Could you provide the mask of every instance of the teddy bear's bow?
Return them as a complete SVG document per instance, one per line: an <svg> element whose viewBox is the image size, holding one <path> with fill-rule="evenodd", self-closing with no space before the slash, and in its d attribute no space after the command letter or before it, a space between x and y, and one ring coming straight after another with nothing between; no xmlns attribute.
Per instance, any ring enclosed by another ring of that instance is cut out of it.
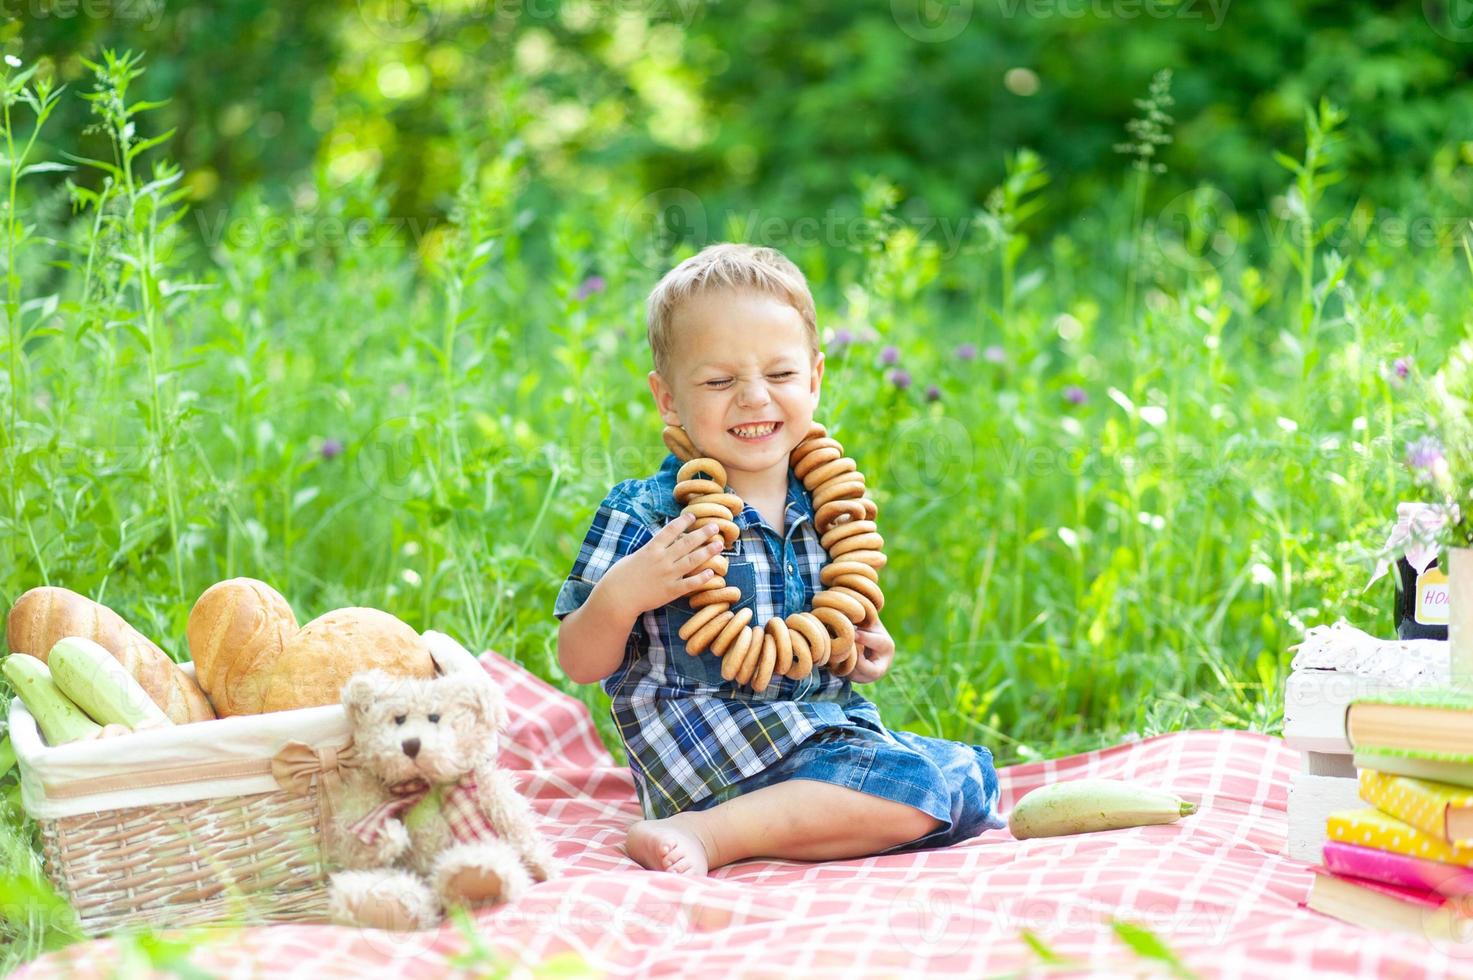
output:
<svg viewBox="0 0 1473 980"><path fill-rule="evenodd" d="M441 785L440 813L446 822L454 839L462 844L497 839L497 831L480 807L478 781L473 771L450 783ZM412 779L390 786L391 798L383 802L351 826L350 831L366 844L372 844L392 820L399 819L431 793L432 787L422 779Z"/></svg>

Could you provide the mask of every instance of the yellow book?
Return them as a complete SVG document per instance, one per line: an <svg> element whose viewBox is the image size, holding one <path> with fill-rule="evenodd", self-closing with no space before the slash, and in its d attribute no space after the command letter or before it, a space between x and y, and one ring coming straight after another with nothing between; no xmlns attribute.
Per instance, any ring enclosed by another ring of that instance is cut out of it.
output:
<svg viewBox="0 0 1473 980"><path fill-rule="evenodd" d="M1359 794L1362 799L1388 814L1446 843L1473 847L1473 789L1450 784L1362 768L1359 772Z"/></svg>
<svg viewBox="0 0 1473 980"><path fill-rule="evenodd" d="M1331 812L1327 819L1327 835L1329 839L1467 867L1473 867L1473 846L1459 846L1447 843L1375 808Z"/></svg>

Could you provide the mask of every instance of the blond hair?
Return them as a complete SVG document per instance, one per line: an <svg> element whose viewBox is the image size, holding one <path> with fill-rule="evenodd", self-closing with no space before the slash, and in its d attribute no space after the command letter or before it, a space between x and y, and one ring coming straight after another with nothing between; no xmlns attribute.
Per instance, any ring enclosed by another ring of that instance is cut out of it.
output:
<svg viewBox="0 0 1473 980"><path fill-rule="evenodd" d="M803 274L793 262L776 249L739 243L719 243L707 247L670 270L655 286L648 298L647 335L656 371L666 378L674 343L673 320L678 306L692 297L720 289L746 289L772 296L789 304L801 315L808 337L811 354L816 357L819 348L814 301Z"/></svg>

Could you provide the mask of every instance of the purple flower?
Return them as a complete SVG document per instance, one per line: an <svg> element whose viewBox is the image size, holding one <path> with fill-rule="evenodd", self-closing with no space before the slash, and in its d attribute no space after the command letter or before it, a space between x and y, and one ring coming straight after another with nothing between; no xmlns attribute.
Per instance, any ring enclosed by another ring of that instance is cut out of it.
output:
<svg viewBox="0 0 1473 980"><path fill-rule="evenodd" d="M970 362L976 359L977 355L977 346L971 343L964 343L955 348L954 357L958 360L964 362Z"/></svg>
<svg viewBox="0 0 1473 980"><path fill-rule="evenodd" d="M882 350L880 354L880 360L882 365L893 365L897 363L899 359L899 349L892 345L887 345Z"/></svg>
<svg viewBox="0 0 1473 980"><path fill-rule="evenodd" d="M840 328L834 332L831 343L836 352L841 352L854 343L855 338L853 332L846 328Z"/></svg>
<svg viewBox="0 0 1473 980"><path fill-rule="evenodd" d="M942 396L941 389L934 383L928 385L925 392L925 399L929 402L934 402L940 400Z"/></svg>
<svg viewBox="0 0 1473 980"><path fill-rule="evenodd" d="M1397 358L1393 363L1393 373L1400 379L1404 380L1409 376L1411 367L1410 362L1405 358Z"/></svg>
<svg viewBox="0 0 1473 980"><path fill-rule="evenodd" d="M1063 396L1066 401L1073 405L1083 405L1088 399L1088 394L1084 389L1076 385L1070 385L1064 389Z"/></svg>
<svg viewBox="0 0 1473 980"><path fill-rule="evenodd" d="M1445 468L1446 462L1442 445L1435 437L1425 436L1407 445L1406 462L1420 480L1434 477L1439 468Z"/></svg>
<svg viewBox="0 0 1473 980"><path fill-rule="evenodd" d="M888 372L886 376L888 381L898 389L903 391L909 388L912 382L911 374L903 368L895 368Z"/></svg>
<svg viewBox="0 0 1473 980"><path fill-rule="evenodd" d="M595 274L589 276L580 284L575 295L577 299L581 301L586 299L590 296L604 291L606 287L606 281L602 276Z"/></svg>
<svg viewBox="0 0 1473 980"><path fill-rule="evenodd" d="M998 345L989 345L983 353L984 359L990 363L997 364L1003 364L1006 360L1006 352L1002 346Z"/></svg>
<svg viewBox="0 0 1473 980"><path fill-rule="evenodd" d="M320 455L325 460L332 460L342 455L344 448L343 443L339 440L335 438L327 438L323 443L320 449Z"/></svg>

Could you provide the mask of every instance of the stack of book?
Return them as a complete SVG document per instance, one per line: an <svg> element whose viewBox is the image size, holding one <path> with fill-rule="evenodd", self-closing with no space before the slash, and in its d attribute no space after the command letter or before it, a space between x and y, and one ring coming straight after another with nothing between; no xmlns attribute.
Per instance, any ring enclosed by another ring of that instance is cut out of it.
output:
<svg viewBox="0 0 1473 980"><path fill-rule="evenodd" d="M1290 781L1286 854L1307 863L1320 862L1330 813L1361 806L1354 759L1345 728L1346 710L1355 699L1385 692L1446 686L1448 678L1448 642L1435 640L1380 640L1342 621L1330 626L1313 626L1297 647L1285 691L1284 742L1300 753L1301 769Z"/></svg>
<svg viewBox="0 0 1473 980"><path fill-rule="evenodd" d="M1405 931L1448 942L1473 942L1473 692L1444 688L1391 691L1356 698L1345 713L1345 726L1354 764L1359 805L1328 814L1325 827L1327 838L1306 905L1341 919L1376 928Z"/></svg>

